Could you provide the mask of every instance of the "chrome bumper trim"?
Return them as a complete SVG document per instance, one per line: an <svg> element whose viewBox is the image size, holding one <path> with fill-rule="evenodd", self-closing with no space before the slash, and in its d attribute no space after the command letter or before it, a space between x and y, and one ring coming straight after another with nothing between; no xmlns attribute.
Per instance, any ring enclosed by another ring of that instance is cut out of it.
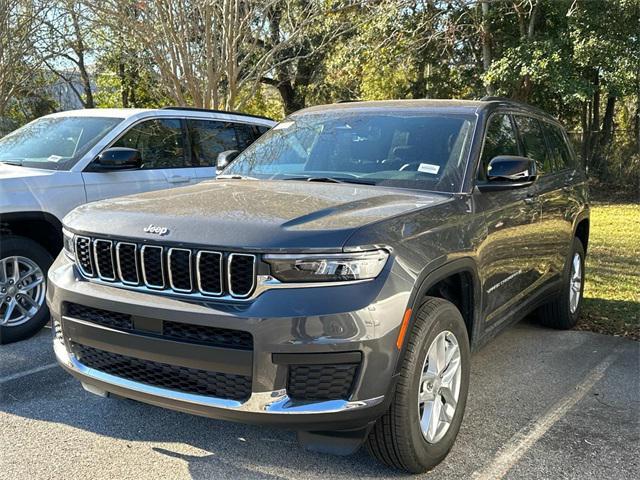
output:
<svg viewBox="0 0 640 480"><path fill-rule="evenodd" d="M129 390L162 398L214 408L252 413L277 414L325 414L365 408L375 406L383 401L384 396L358 401L335 400L316 402L296 402L288 397L285 389L281 390L262 392L253 392L248 400L244 401L231 400L185 393L144 384L125 379L90 368L82 364L73 354L68 351L63 343L58 340L54 340L54 351L58 362L67 368L83 376L87 381L94 380ZM88 390L96 394L105 394L96 387L87 382Z"/></svg>

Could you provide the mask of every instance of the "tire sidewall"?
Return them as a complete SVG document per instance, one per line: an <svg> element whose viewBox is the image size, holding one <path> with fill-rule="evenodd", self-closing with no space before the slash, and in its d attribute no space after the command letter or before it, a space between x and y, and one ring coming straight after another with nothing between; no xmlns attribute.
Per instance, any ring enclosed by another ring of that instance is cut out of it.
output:
<svg viewBox="0 0 640 480"><path fill-rule="evenodd" d="M0 239L0 259L13 256L20 256L28 258L35 262L42 269L45 280L45 289L46 287L46 278L48 270L53 262L52 255L39 244L30 239L16 236L9 236ZM15 326L0 326L0 344L4 344L13 342L28 338L36 333L45 325L49 318L49 314L46 302L33 318L23 324Z"/></svg>
<svg viewBox="0 0 640 480"><path fill-rule="evenodd" d="M470 353L467 330L460 314L453 304L446 303L442 305L430 320L427 331L422 340L418 355L412 360L414 372L407 393L408 410L409 414L406 427L410 433L412 443L415 447L417 459L429 459L428 469L440 462L447 454L453 445L463 419L469 386ZM439 334L447 330L452 332L458 341L461 357L461 382L458 402L452 422L443 438L435 444L428 443L422 433L419 422L419 415L418 394L421 378L421 373L430 345Z"/></svg>

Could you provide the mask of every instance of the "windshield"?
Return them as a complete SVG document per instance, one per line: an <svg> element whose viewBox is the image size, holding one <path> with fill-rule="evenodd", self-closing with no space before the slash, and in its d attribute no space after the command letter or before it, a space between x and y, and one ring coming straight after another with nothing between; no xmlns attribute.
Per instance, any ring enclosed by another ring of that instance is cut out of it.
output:
<svg viewBox="0 0 640 480"><path fill-rule="evenodd" d="M74 166L79 159L116 125L123 120L119 118L75 117L45 117L30 123L0 139L0 162L39 168L55 170L67 170Z"/></svg>
<svg viewBox="0 0 640 480"><path fill-rule="evenodd" d="M422 189L445 192L456 192L460 189L469 151L475 118L467 115L439 114L432 112L395 112L387 114L358 112L310 114L291 117L276 126L246 150L221 175L274 179L320 181L335 181Z"/></svg>

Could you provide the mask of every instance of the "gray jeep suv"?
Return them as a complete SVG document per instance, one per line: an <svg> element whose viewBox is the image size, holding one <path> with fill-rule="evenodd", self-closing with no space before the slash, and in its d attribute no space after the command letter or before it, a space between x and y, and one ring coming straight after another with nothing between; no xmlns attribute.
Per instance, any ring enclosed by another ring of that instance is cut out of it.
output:
<svg viewBox="0 0 640 480"><path fill-rule="evenodd" d="M216 180L168 191L142 194L80 206L64 219L65 248L49 272L48 302L54 322L54 346L59 363L79 379L87 390L105 396L111 393L178 410L228 420L290 427L307 448L346 455L366 443L371 453L385 464L411 472L423 472L440 462L451 448L462 421L469 383L470 353L512 322L535 310L542 324L558 328L571 328L579 317L589 226L586 180L562 128L553 118L534 108L498 98L477 101L397 101L338 104L305 109L284 120L234 160Z"/></svg>

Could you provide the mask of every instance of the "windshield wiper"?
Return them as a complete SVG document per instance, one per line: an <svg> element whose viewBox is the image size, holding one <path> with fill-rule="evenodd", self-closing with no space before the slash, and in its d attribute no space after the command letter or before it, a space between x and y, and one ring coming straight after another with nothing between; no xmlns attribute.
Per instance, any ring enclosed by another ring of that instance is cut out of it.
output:
<svg viewBox="0 0 640 480"><path fill-rule="evenodd" d="M23 159L2 159L1 161L0 159L0 163L4 163L12 165L21 166L23 166Z"/></svg>
<svg viewBox="0 0 640 480"><path fill-rule="evenodd" d="M215 178L220 179L231 179L250 180L258 180L258 178L248 176L238 175L234 175L228 174L230 175L219 175Z"/></svg>
<svg viewBox="0 0 640 480"><path fill-rule="evenodd" d="M294 180L312 182L337 183L364 184L362 185L375 185L375 182L370 181L361 179L353 178L346 178L324 177L307 177L301 176L299 177L288 177L283 180Z"/></svg>

